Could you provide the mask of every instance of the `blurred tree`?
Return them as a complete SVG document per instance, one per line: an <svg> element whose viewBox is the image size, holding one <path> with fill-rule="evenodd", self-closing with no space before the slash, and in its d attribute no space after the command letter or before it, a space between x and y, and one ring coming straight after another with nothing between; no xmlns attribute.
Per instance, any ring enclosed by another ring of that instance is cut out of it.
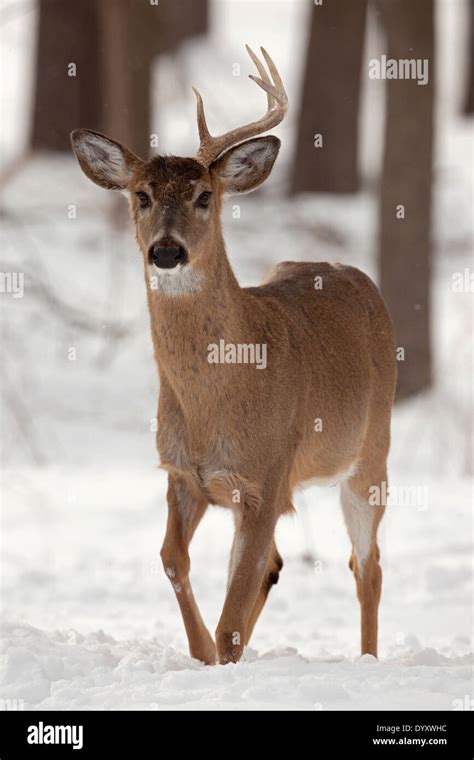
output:
<svg viewBox="0 0 474 760"><path fill-rule="evenodd" d="M387 105L379 225L379 260L381 276L381 288L394 322L398 346L404 349L404 360L398 363L399 373L397 396L400 400L426 389L431 383L430 311L431 237L433 130L435 73L434 66L434 0L376 0L385 32L387 45L387 59L428 59L428 82L420 86L415 79L389 79L386 84Z"/></svg>
<svg viewBox="0 0 474 760"><path fill-rule="evenodd" d="M160 49L155 52L169 52L186 39L207 33L209 24L208 9L208 0L174 0L162 0L163 4L163 13L165 17L164 24L166 29L166 33L160 41Z"/></svg>
<svg viewBox="0 0 474 760"><path fill-rule="evenodd" d="M96 0L82 0L76 3L65 0L40 0L35 86L31 142L33 149L70 150L69 133L74 127L83 126L98 129L102 127L101 113L103 96Z"/></svg>
<svg viewBox="0 0 474 760"><path fill-rule="evenodd" d="M170 0L154 5L142 0L98 0L100 6L101 32L104 45L105 97L104 110L104 131L124 143L140 156L146 157L149 153L152 130L151 96L152 70L153 59L158 55L172 52L186 39L207 31L207 0L181 0L177 3Z"/></svg>
<svg viewBox="0 0 474 760"><path fill-rule="evenodd" d="M32 148L69 151L69 132L77 126L83 126L112 134L140 155L147 156L150 150L151 118L151 89L153 59L159 54L175 50L182 41L208 30L208 0L162 0L158 3L141 0L40 0L38 44L32 137Z"/></svg>
<svg viewBox="0 0 474 760"><path fill-rule="evenodd" d="M139 156L147 157L150 149L151 117L151 93L152 61L159 48L159 41L162 37L161 28L163 21L160 5L153 5L135 0L97 0L99 12L104 84L103 123L103 131L125 144Z"/></svg>
<svg viewBox="0 0 474 760"><path fill-rule="evenodd" d="M470 0L469 7L469 23L467 61L468 61L467 76L467 82L464 106L464 113L468 115L474 114L474 0Z"/></svg>
<svg viewBox="0 0 474 760"><path fill-rule="evenodd" d="M291 193L309 191L336 192L355 192L359 186L357 162L359 99L367 0L333 0L313 6L297 135L296 152L291 183ZM322 144L318 147L318 140L317 135L321 135Z"/></svg>

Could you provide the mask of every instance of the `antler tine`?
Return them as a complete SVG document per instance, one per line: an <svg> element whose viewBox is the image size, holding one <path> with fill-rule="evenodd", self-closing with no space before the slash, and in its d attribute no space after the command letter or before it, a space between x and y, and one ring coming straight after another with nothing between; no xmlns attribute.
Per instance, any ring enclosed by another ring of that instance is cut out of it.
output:
<svg viewBox="0 0 474 760"><path fill-rule="evenodd" d="M270 75L266 70L263 64L247 44L246 49L260 76L248 75L267 93L267 112L262 118L218 136L212 136L209 132L205 117L203 100L197 89L193 87L197 101L197 116L200 146L195 159L207 166L225 150L233 145L272 129L284 119L288 106L288 98L282 81L274 62L263 47L261 51L267 65Z"/></svg>
<svg viewBox="0 0 474 760"><path fill-rule="evenodd" d="M273 99L278 101L278 103L282 104L285 102L280 91L271 83L264 81L258 77L252 75L248 76L255 82L263 89L267 92L267 96L271 96L269 102L269 107L271 108L273 103Z"/></svg>
<svg viewBox="0 0 474 760"><path fill-rule="evenodd" d="M199 91L193 86L192 88L195 94L197 103L197 111L198 131L201 143L207 139L211 138L207 125L205 116L203 100L201 95Z"/></svg>
<svg viewBox="0 0 474 760"><path fill-rule="evenodd" d="M246 45L247 50L251 58L255 64L260 75L261 79L252 75L248 76L267 92L268 102L269 107L272 107L273 103L270 96L279 101L282 105L287 104L287 95L282 80L274 63L267 51L262 46L260 49L264 57L273 80L272 82L267 73L264 67L258 58L248 45Z"/></svg>
<svg viewBox="0 0 474 760"><path fill-rule="evenodd" d="M264 57L275 85L282 93L286 97L286 92L282 81L278 71L272 59L266 50L261 46L261 51Z"/></svg>
<svg viewBox="0 0 474 760"><path fill-rule="evenodd" d="M271 86L271 82L265 69L261 62L250 47L246 44L246 49L251 59L254 63L261 78L262 83L265 82ZM267 99L268 107L269 109L273 106L273 101L271 95L267 90ZM260 84L259 80L253 75L249 75L250 78L257 82L257 84Z"/></svg>

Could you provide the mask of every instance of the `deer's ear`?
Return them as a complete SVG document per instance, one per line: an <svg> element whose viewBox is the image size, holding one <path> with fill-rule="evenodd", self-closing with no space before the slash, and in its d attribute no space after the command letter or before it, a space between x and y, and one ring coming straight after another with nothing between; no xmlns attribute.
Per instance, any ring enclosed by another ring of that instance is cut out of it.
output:
<svg viewBox="0 0 474 760"><path fill-rule="evenodd" d="M84 129L75 129L70 136L73 150L83 171L89 179L99 186L107 189L122 190L126 188L131 179L136 168L143 162L125 147L100 133Z"/></svg>
<svg viewBox="0 0 474 760"><path fill-rule="evenodd" d="M249 140L230 149L212 163L210 169L211 173L217 174L224 186L225 193L230 195L249 192L255 190L269 175L278 154L281 143L279 139L273 136L268 136Z"/></svg>

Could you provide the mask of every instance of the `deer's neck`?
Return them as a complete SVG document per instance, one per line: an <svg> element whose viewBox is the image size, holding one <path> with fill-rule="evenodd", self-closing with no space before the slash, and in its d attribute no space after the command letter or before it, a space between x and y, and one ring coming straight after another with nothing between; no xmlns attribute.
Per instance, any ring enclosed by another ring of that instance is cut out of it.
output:
<svg viewBox="0 0 474 760"><path fill-rule="evenodd" d="M199 383L205 384L210 368L208 358L213 346L223 340L226 344L251 341L251 329L244 304L244 296L228 261L223 242L220 238L218 245L214 247L198 285L193 292L173 295L148 288L148 294L154 346L160 372L164 372L168 380L178 393L181 389L198 389ZM215 377L215 364L212 371Z"/></svg>

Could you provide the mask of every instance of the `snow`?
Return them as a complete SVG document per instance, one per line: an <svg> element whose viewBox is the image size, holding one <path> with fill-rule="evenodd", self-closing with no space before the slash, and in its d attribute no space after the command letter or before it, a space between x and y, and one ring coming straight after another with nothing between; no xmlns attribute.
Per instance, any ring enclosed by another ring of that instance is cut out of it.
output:
<svg viewBox="0 0 474 760"><path fill-rule="evenodd" d="M433 650L422 650L414 655L378 663L370 654L356 661L312 659L302 656L293 648L275 649L259 657L253 649L248 651L244 662L222 668L207 667L156 640L118 640L100 631L83 636L71 631L67 634L56 632L46 633L30 626L10 625L5 633L7 641L14 641L9 650L6 669L27 684L31 702L24 703L24 710L40 705L42 709L130 709L163 710L171 709L214 710L292 709L297 710L353 709L357 707L367 709L424 709L428 698L433 709L452 709L452 697L469 691L470 683L465 658L443 658ZM23 695L25 690L17 687L11 694ZM446 674L448 666L450 675L448 686Z"/></svg>
<svg viewBox="0 0 474 760"><path fill-rule="evenodd" d="M296 502L304 513L306 538L311 537L312 561L301 557L305 548L300 517L282 519L276 539L286 563L241 664L209 668L188 657L184 631L171 586L158 557L166 519L164 474L147 467L123 467L115 469L49 468L6 472L3 485L6 505L2 526L9 543L3 549L3 602L6 619L1 636L2 673L0 699L23 699L25 709L172 709L371 709L452 709L453 701L471 694L469 588L471 561L469 501L472 484L461 480L454 487L442 479L429 482L429 508L393 508L383 519L381 537L384 577L380 638L380 660L358 656L358 609L352 576L347 567L349 547L337 501L337 489L308 489ZM210 630L215 629L224 597L226 567L232 532L232 520L224 510L212 509L200 526L192 548L192 578L196 596Z"/></svg>
<svg viewBox="0 0 474 760"><path fill-rule="evenodd" d="M359 610L352 576L347 565L350 549L335 488L309 488L296 495L297 517L281 519L276 540L285 564L240 664L207 667L189 657L179 609L159 556L166 520L166 477L158 468L153 438L157 387L144 293L142 264L129 225L114 229L109 222L114 196L94 187L80 173L72 157L35 156L9 185L2 201L2 270L25 273L25 298L14 299L2 292L2 389L8 401L2 414L2 497L0 705L12 700L26 709L434 709L452 709L472 696L472 467L470 443L472 292L455 293L451 276L471 265L472 222L469 214L473 182L467 159L472 148L472 126L458 118L446 72L452 70L455 30L453 3L437 3L451 37L442 41L446 67L440 66L441 88L435 195L436 256L433 269L433 343L436 384L431 392L395 408L389 472L392 486L422 489L423 499L409 506L390 506L380 528L384 582L380 618L380 659L359 656ZM375 277L375 200L368 183L357 196L286 198L282 193L292 150L294 115L278 131L285 145L274 173L262 192L239 199L240 219L229 203L223 214L230 259L242 284L256 284L274 263L285 258L330 260L356 264ZM271 3L279 22L266 29L267 3L252 3L252 34L247 38L247 17L239 3L219 3L214 28L227 30L215 46L190 45L177 62L169 60L158 72L160 94L165 78L171 103L156 119L164 150L188 153L194 149L194 106L189 84L203 85L211 128L231 126L263 106L257 87L230 74L235 60L247 71L242 39L257 48L262 40L289 76L290 103L296 100L300 64L292 52L304 12L303 3ZM214 632L223 605L233 522L227 511L212 508L201 523L191 548L193 588L207 626ZM3 155L13 155L25 131L14 127L24 116L27 100L14 101L15 82L25 75L24 51L34 18L28 15L13 22L2 54L8 81L8 101L16 105L0 136ZM229 86L236 90L224 113L217 103ZM366 94L366 111L381 95L372 90ZM365 172L369 179L373 169L367 157ZM76 218L68 218L71 205L77 208Z"/></svg>

